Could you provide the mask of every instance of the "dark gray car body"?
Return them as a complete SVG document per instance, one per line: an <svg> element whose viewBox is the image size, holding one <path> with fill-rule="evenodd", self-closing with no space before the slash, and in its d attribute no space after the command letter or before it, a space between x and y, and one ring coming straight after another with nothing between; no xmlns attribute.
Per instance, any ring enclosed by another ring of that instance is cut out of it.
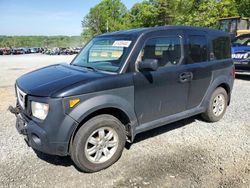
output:
<svg viewBox="0 0 250 188"><path fill-rule="evenodd" d="M125 61L118 74L108 74L83 70L74 66L65 64L58 65L54 65L37 70L22 76L16 82L16 86L25 93L25 109L21 108L19 104L17 104L19 111L17 118L17 128L19 132L26 135L27 143L33 148L46 153L64 156L70 154L70 147L75 134L80 127L89 119L99 114L111 114L118 118L125 126L128 140L132 142L136 134L154 128L198 114L205 111L212 93L217 87L221 86L227 91L229 98L229 103L234 80L233 72L233 63L231 58L217 60L210 56L208 61L200 63L189 63L188 54L189 34L206 35L210 54L213 52L212 41L219 37L225 37L230 38L230 36L224 32L202 28L179 26L165 26L167 27L145 28L104 34L96 37L121 36L128 36L133 39L131 49ZM144 44L149 38L165 36L176 35L181 36L182 40L182 56L180 65L171 67L162 67L155 71L140 72L135 70L135 63L138 55ZM31 108L30 101L46 102L50 106L47 118L43 121L37 119L31 115ZM69 99L79 98L81 102L74 108L69 107ZM192 73L192 77L185 81L182 81L180 76L184 73Z"/></svg>

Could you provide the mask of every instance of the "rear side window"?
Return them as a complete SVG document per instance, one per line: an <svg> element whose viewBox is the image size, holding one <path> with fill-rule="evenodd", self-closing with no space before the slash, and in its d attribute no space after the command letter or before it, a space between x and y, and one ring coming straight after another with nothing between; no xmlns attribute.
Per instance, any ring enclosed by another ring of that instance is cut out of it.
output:
<svg viewBox="0 0 250 188"><path fill-rule="evenodd" d="M169 36L167 37L162 37L149 39L141 51L137 61L139 62L144 60L147 59L157 59L160 67L167 66L178 65L182 56L181 49L181 40L180 36Z"/></svg>
<svg viewBox="0 0 250 188"><path fill-rule="evenodd" d="M203 62L208 60L208 47L207 40L205 36L193 35L194 36L189 36L189 63L196 63Z"/></svg>
<svg viewBox="0 0 250 188"><path fill-rule="evenodd" d="M217 60L231 58L231 47L230 38L228 37L219 37L215 38L212 42L213 47L213 51L215 59L219 59Z"/></svg>

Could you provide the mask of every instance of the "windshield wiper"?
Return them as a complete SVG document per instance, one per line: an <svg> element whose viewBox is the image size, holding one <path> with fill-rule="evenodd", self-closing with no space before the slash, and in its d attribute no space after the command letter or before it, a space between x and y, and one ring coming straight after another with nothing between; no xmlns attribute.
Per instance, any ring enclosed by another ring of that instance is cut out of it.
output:
<svg viewBox="0 0 250 188"><path fill-rule="evenodd" d="M100 71L96 68L91 66L82 66L82 67L93 70L93 71L98 72Z"/></svg>

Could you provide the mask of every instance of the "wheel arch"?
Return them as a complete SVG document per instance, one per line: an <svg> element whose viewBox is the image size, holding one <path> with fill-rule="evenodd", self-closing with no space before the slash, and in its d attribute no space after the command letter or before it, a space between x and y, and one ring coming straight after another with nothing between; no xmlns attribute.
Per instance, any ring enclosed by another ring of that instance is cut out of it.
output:
<svg viewBox="0 0 250 188"><path fill-rule="evenodd" d="M134 138L134 130L137 125L137 119L135 113L133 109L133 102L132 104L123 98L117 96L107 95L105 96L101 96L95 97L84 102L75 110L76 111L69 114L69 115L78 122L78 125L72 131L69 142L68 150L70 154L70 148L74 139L75 135L79 129L81 127L90 119L98 115L104 114L108 114L113 116L120 120L123 125L125 126L126 134L127 137L129 142L132 142ZM81 112L81 114L78 113Z"/></svg>
<svg viewBox="0 0 250 188"><path fill-rule="evenodd" d="M210 98L212 94L216 88L221 87L225 89L228 95L228 106L230 103L231 97L231 93L233 85L233 80L229 80L228 77L224 76L219 76L221 77L218 77L214 80L212 82L209 87L209 88L206 93L205 97L204 97L202 102L201 105L205 110L209 102Z"/></svg>
<svg viewBox="0 0 250 188"><path fill-rule="evenodd" d="M107 108L102 108L95 111L89 114L84 118L81 121L72 133L69 144L68 150L70 153L70 149L76 134L81 127L90 119L99 115L106 114L111 115L115 117L119 120L121 121L121 122L124 126L126 131L126 135L129 142L132 142L134 137L134 132L131 126L131 120L128 115L127 113L120 109L115 107L105 107Z"/></svg>
<svg viewBox="0 0 250 188"><path fill-rule="evenodd" d="M227 91L228 99L227 103L229 106L231 99L230 95L231 93L231 89L229 85L230 84L228 84L224 82L224 83L219 84L216 88L222 87L221 88L225 89L226 93Z"/></svg>

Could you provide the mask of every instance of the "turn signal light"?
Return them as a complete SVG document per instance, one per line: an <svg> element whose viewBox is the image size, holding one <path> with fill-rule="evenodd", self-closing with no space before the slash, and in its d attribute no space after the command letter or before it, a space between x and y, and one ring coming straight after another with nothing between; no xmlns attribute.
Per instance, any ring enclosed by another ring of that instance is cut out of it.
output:
<svg viewBox="0 0 250 188"><path fill-rule="evenodd" d="M73 99L69 100L69 104L70 108L72 108L81 101L80 100L78 97L77 99Z"/></svg>

